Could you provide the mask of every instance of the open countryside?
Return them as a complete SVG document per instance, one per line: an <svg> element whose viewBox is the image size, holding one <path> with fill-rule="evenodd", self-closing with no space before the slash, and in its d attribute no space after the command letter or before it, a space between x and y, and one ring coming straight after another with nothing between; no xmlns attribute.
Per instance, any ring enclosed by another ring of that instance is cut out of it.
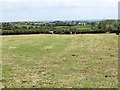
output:
<svg viewBox="0 0 120 90"><path fill-rule="evenodd" d="M0 48L2 49L0 54L2 58L1 59L2 67L0 71L2 71L1 76L0 83L0 87L6 90L11 89L36 89L63 89L67 89L71 88L73 90L85 89L92 90L101 89L114 90L118 90L119 86L119 78L118 73L119 69L118 60L118 53L120 46L118 49L120 37L120 4L119 0L2 0L1 5L1 9L0 15L2 15L0 23L1 36L0 37L2 44Z"/></svg>

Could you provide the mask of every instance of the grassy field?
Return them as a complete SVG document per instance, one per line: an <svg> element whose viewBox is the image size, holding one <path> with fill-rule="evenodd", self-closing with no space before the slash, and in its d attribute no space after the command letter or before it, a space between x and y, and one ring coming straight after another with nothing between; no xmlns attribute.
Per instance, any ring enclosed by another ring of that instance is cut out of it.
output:
<svg viewBox="0 0 120 90"><path fill-rule="evenodd" d="M3 61L3 73L2 71L3 79L3 83L4 87L11 88L17 87L20 88L24 87L31 88L29 87L46 88L55 88L53 87L61 88L59 87L67 88L71 88L69 87L76 88L117 88L118 80L117 81L118 61L118 36L114 34L93 34L95 35L89 34L90 35L86 34L82 35L34 35L4 36L2 37L3 41L2 47L3 49L2 53Z"/></svg>

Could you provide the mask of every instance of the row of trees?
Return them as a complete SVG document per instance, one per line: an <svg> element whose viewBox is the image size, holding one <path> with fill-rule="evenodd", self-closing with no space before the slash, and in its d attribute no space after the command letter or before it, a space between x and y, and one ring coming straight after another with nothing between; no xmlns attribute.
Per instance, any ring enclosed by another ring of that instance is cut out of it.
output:
<svg viewBox="0 0 120 90"><path fill-rule="evenodd" d="M72 28L66 27L68 28L62 27L64 28L52 28L52 31L51 28L41 28L33 29L35 28L27 29L22 29L8 30L2 30L2 34L4 35L8 35L19 34L78 34L82 32L87 32L87 30L82 30L74 28L70 29Z"/></svg>
<svg viewBox="0 0 120 90"><path fill-rule="evenodd" d="M96 22L89 23L90 27L91 26L90 28L86 28L87 26L80 27L68 26L64 26L64 24L62 28L61 24L63 24L62 22L58 22L56 23L60 23L60 27L59 29L58 27L59 25L55 26L49 25L38 25L32 24L34 25L30 24L32 25L26 25L26 22L24 25L23 22L21 26L19 23L19 25L15 23L3 23L1 24L2 34L5 35L21 34L54 34L52 33L57 34L73 34L88 33L104 33L108 32L113 33L119 33L120 31L120 25L117 21L113 20L104 20L106 21L102 21L98 23Z"/></svg>
<svg viewBox="0 0 120 90"><path fill-rule="evenodd" d="M108 31L120 29L120 25L116 23L110 24L108 24L104 22L100 22L97 27L97 29L102 30L107 30Z"/></svg>

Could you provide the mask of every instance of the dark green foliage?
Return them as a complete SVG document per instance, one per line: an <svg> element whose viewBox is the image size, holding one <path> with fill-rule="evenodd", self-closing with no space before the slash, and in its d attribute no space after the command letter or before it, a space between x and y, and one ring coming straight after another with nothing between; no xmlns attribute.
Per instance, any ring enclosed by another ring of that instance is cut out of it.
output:
<svg viewBox="0 0 120 90"><path fill-rule="evenodd" d="M2 29L7 29L8 30L15 29L16 28L14 24L12 23L2 23Z"/></svg>

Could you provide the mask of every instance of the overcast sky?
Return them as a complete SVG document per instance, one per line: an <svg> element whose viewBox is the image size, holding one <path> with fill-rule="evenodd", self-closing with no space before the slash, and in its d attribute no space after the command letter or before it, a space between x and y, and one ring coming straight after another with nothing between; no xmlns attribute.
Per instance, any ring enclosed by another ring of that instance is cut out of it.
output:
<svg viewBox="0 0 120 90"><path fill-rule="evenodd" d="M0 4L1 12L0 13L2 17L0 19L3 21L23 21L46 20L78 20L95 19L117 19L118 17L118 1L120 0L2 0L1 2L0 0Z"/></svg>

